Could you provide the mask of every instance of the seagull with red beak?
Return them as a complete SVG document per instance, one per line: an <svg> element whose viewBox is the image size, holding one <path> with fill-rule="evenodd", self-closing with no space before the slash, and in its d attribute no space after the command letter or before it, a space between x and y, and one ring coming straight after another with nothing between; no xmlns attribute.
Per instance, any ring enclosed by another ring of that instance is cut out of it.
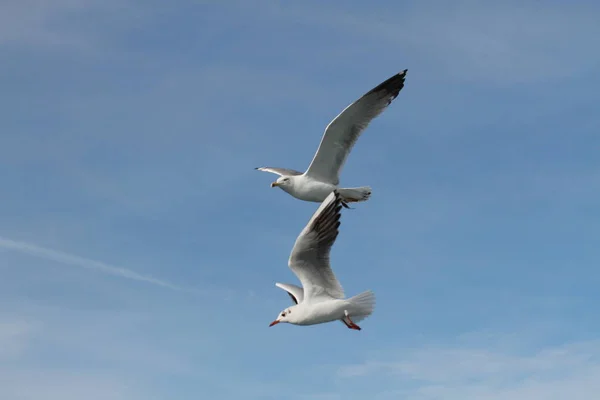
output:
<svg viewBox="0 0 600 400"><path fill-rule="evenodd" d="M288 323L296 325L311 325L340 320L350 329L358 330L362 329L356 323L372 314L375 304L375 297L371 290L346 299L342 288L331 269L329 259L330 251L339 233L342 197L338 191L334 190L325 199L316 211L298 237L292 250L288 263L290 268L300 280L302 287L290 284L276 283L276 286L286 290L295 304L281 311L276 318L269 326L273 326L280 323Z"/></svg>

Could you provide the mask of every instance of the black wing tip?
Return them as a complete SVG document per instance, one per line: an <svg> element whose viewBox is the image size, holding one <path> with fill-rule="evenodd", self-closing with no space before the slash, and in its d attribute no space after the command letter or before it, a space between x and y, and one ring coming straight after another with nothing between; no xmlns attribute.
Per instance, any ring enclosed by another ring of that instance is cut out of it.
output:
<svg viewBox="0 0 600 400"><path fill-rule="evenodd" d="M335 202L337 202L341 200L341 196L338 189L334 189L333 191L335 199Z"/></svg>
<svg viewBox="0 0 600 400"><path fill-rule="evenodd" d="M389 102L393 101L398 95L401 90L403 89L408 69L405 69L392 76L377 86L367 93L368 94L382 91L386 93L390 96Z"/></svg>
<svg viewBox="0 0 600 400"><path fill-rule="evenodd" d="M332 205L334 210L336 220L340 221L339 220L341 216L342 204L343 202L341 196L337 190L334 190L335 199Z"/></svg>
<svg viewBox="0 0 600 400"><path fill-rule="evenodd" d="M386 89L392 94L394 98L397 96L404 86L408 69L404 69L386 81L382 83L382 89Z"/></svg>
<svg viewBox="0 0 600 400"><path fill-rule="evenodd" d="M339 221L341 217L342 201L341 196L337 190L333 191L334 196L334 200L330 202L325 207L315 221L315 224L318 225L325 221L330 220Z"/></svg>
<svg viewBox="0 0 600 400"><path fill-rule="evenodd" d="M336 212L338 212L337 210L341 209L343 200L338 190L336 189L333 190L334 195L334 199L333 204L335 204Z"/></svg>

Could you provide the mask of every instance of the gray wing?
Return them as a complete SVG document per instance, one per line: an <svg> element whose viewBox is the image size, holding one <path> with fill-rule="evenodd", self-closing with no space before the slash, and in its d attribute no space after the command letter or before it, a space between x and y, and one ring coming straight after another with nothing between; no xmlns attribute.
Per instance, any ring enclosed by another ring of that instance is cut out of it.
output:
<svg viewBox="0 0 600 400"><path fill-rule="evenodd" d="M384 111L398 95L404 86L407 68L399 73L391 77L368 92L347 107L329 123L325 130L318 149L312 161L305 174L318 180L337 185L339 184L339 176L347 158L358 138L372 120Z"/></svg>
<svg viewBox="0 0 600 400"><path fill-rule="evenodd" d="M275 285L280 288L286 291L292 300L295 304L298 304L302 302L304 297L304 292L302 288L292 284L276 283Z"/></svg>
<svg viewBox="0 0 600 400"><path fill-rule="evenodd" d="M333 190L321 204L297 239L291 253L288 264L301 282L304 290L304 299L326 296L337 298L344 298L343 289L331 269L329 259L330 251L339 233L338 229L340 224L341 208L341 198L337 190Z"/></svg>
<svg viewBox="0 0 600 400"><path fill-rule="evenodd" d="M255 169L260 171L269 172L282 176L290 176L301 175L304 173L291 169L282 168L266 167L256 167Z"/></svg>

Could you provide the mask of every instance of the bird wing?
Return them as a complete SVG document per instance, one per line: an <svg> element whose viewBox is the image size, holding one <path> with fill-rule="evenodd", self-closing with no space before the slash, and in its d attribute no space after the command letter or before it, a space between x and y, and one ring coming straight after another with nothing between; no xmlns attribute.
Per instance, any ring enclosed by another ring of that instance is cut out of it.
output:
<svg viewBox="0 0 600 400"><path fill-rule="evenodd" d="M295 304L298 304L302 302L304 297L304 292L302 288L298 286L292 284L276 283L275 285L280 288L286 291L292 300Z"/></svg>
<svg viewBox="0 0 600 400"><path fill-rule="evenodd" d="M266 167L258 167L254 169L261 171L268 172L269 172L282 176L290 176L301 175L304 173L291 169L282 168Z"/></svg>
<svg viewBox="0 0 600 400"><path fill-rule="evenodd" d="M404 85L407 68L375 87L347 107L329 123L325 130L316 153L305 174L317 180L337 185L339 184L339 176L347 158L355 143L371 121L385 110L398 95Z"/></svg>
<svg viewBox="0 0 600 400"><path fill-rule="evenodd" d="M304 294L304 299L326 296L334 298L344 298L343 288L336 278L330 266L329 257L331 248L339 233L338 228L340 224L341 208L341 198L337 190L333 190L321 204L297 238L289 258L288 265L302 283Z"/></svg>

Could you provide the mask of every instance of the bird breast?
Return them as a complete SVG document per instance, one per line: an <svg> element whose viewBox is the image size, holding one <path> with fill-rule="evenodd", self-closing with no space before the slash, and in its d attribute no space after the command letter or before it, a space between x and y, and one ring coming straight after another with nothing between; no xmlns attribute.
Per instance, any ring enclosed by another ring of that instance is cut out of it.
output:
<svg viewBox="0 0 600 400"><path fill-rule="evenodd" d="M292 189L295 193L289 193L302 200L314 202L323 202L325 199L336 187L335 185L317 181L304 177L302 177L296 181Z"/></svg>
<svg viewBox="0 0 600 400"><path fill-rule="evenodd" d="M344 316L344 312L345 302L342 300L326 300L318 303L305 303L305 308L304 306L299 316L303 317L298 322L299 325L309 325L323 323L338 320Z"/></svg>

